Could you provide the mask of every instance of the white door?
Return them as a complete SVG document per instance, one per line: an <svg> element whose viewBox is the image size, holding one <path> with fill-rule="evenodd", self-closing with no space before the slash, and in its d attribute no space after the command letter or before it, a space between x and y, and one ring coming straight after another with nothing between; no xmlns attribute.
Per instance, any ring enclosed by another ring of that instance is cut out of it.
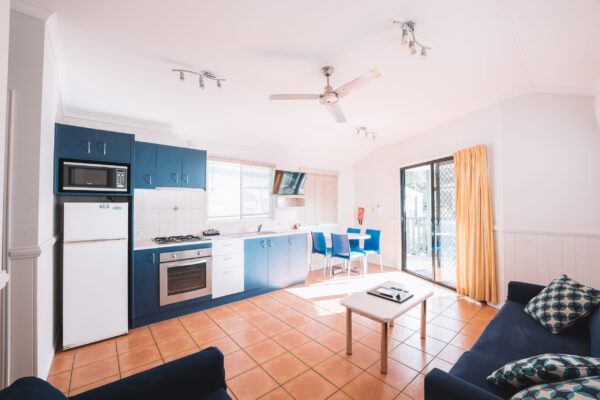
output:
<svg viewBox="0 0 600 400"><path fill-rule="evenodd" d="M67 348L89 343L127 333L128 329L128 243L126 239L116 240L93 241L76 243L65 243L63 249L63 346Z"/></svg>
<svg viewBox="0 0 600 400"><path fill-rule="evenodd" d="M63 241L68 242L104 239L120 239L128 237L128 203L64 203L64 218Z"/></svg>

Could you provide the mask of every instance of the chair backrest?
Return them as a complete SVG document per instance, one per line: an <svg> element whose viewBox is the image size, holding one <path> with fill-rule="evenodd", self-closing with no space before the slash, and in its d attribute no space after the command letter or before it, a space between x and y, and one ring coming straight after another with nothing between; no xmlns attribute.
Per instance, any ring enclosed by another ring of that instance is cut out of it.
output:
<svg viewBox="0 0 600 400"><path fill-rule="evenodd" d="M337 234L331 233L332 247L332 257L344 258L349 259L350 257L350 246L347 234Z"/></svg>
<svg viewBox="0 0 600 400"><path fill-rule="evenodd" d="M321 232L311 232L312 242L312 253L325 254L327 249L326 244L325 235Z"/></svg>
<svg viewBox="0 0 600 400"><path fill-rule="evenodd" d="M350 248L353 249L358 249L360 246L360 241L355 239L354 240L350 240ZM360 233L361 230L357 228L347 228L347 233Z"/></svg>
<svg viewBox="0 0 600 400"><path fill-rule="evenodd" d="M366 232L367 235L371 235L369 239L365 239L364 244L364 250L370 250L379 252L380 250L380 237L381 231L379 230L367 229Z"/></svg>

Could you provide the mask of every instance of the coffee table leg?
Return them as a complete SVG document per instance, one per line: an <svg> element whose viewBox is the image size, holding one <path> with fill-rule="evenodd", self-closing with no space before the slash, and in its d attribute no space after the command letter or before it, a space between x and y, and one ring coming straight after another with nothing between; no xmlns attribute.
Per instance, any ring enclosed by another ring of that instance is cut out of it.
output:
<svg viewBox="0 0 600 400"><path fill-rule="evenodd" d="M425 339L426 337L426 311L426 300L422 302L421 311L421 339Z"/></svg>
<svg viewBox="0 0 600 400"><path fill-rule="evenodd" d="M387 374L388 344L388 322L382 322L381 325L381 374Z"/></svg>
<svg viewBox="0 0 600 400"><path fill-rule="evenodd" d="M346 339L347 355L352 355L352 312L348 307L346 310Z"/></svg>

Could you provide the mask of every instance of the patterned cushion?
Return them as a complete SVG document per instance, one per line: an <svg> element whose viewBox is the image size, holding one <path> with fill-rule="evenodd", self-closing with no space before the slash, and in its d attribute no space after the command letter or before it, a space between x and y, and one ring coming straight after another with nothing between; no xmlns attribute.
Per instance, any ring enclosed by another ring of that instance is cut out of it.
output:
<svg viewBox="0 0 600 400"><path fill-rule="evenodd" d="M545 384L533 386L523 390L514 395L510 400L537 400L541 399L564 400L583 400L600 399L600 376L595 376Z"/></svg>
<svg viewBox="0 0 600 400"><path fill-rule="evenodd" d="M568 379L600 375L600 358L561 354L545 354L537 356L531 357L511 362L507 364L490 374L486 379L489 382L496 385L509 385L518 389L546 382L562 381Z"/></svg>
<svg viewBox="0 0 600 400"><path fill-rule="evenodd" d="M536 296L529 301L525 308L525 312L535 319L544 327L554 334L558 334L578 321L591 313L600 302L600 291L583 285L569 278L565 274L562 277L554 280Z"/></svg>

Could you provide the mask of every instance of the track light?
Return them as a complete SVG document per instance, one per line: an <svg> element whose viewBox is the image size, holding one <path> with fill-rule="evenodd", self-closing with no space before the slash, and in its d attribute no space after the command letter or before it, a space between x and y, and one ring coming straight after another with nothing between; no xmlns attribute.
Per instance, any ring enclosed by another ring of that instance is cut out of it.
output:
<svg viewBox="0 0 600 400"><path fill-rule="evenodd" d="M222 80L217 79L217 86L218 88L222 88L221 81Z"/></svg>
<svg viewBox="0 0 600 400"><path fill-rule="evenodd" d="M355 129L356 133L358 137L363 137L366 139L371 138L374 142L376 139L377 133L370 131L368 131L366 127L362 126Z"/></svg>
<svg viewBox="0 0 600 400"><path fill-rule="evenodd" d="M205 89L204 81L202 75L199 75L199 86L201 89Z"/></svg>
<svg viewBox="0 0 600 400"><path fill-rule="evenodd" d="M401 44L404 45L408 44L409 38L409 34L408 29L407 27L403 27L401 40Z"/></svg>
<svg viewBox="0 0 600 400"><path fill-rule="evenodd" d="M404 45L408 45L410 54L413 55L417 53L418 48L420 48L420 54L421 58L425 58L427 55L427 50L430 50L430 48L418 42L415 35L416 23L410 20L404 21L393 20L393 23L400 25L402 29L401 44Z"/></svg>
<svg viewBox="0 0 600 400"><path fill-rule="evenodd" d="M204 78L212 80L216 82L217 87L222 88L222 82L227 80L224 78L219 78L214 74L210 72L204 71L199 72L185 69L172 69L173 72L178 72L180 81L184 81L186 73L198 76L199 87L202 89L205 89L205 85Z"/></svg>
<svg viewBox="0 0 600 400"><path fill-rule="evenodd" d="M185 77L183 71L179 71L179 79L182 81L184 81Z"/></svg>
<svg viewBox="0 0 600 400"><path fill-rule="evenodd" d="M412 40L409 42L409 46L410 54L412 55L416 54L417 50L416 49L416 45L414 40Z"/></svg>
<svg viewBox="0 0 600 400"><path fill-rule="evenodd" d="M427 55L426 47L422 47L421 50L420 56L421 58L425 58Z"/></svg>

